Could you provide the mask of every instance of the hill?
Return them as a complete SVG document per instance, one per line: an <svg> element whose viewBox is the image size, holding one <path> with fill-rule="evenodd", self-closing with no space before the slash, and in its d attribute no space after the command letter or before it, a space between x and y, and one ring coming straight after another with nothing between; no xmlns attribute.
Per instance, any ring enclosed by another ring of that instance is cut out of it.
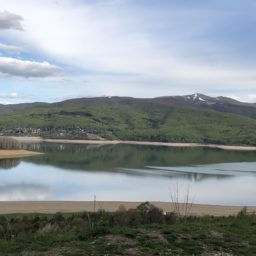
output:
<svg viewBox="0 0 256 256"><path fill-rule="evenodd" d="M192 142L226 144L245 144L256 145L256 136L255 132L256 124L256 104L243 103L229 98L221 97L214 98L201 94L193 94L193 95L166 97L161 97L149 99L139 99L127 97L106 97L74 99L51 104L43 103L20 104L14 105L0 106L0 133L4 135L28 135L58 138L120 139L127 140L163 141L180 142Z"/></svg>

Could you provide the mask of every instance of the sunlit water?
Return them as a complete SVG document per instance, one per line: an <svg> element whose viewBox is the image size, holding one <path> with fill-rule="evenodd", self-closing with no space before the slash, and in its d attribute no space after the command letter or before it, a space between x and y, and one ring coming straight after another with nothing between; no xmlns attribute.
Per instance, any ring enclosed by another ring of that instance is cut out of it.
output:
<svg viewBox="0 0 256 256"><path fill-rule="evenodd" d="M179 148L155 147L131 145L73 145L51 144L30 144L27 148L46 153L41 156L21 159L0 160L0 200L4 201L11 200L93 200L94 194L100 200L141 201L171 201L175 193L179 192L179 200L183 201L189 190L189 201L196 203L240 205L256 205L256 152L242 152L195 148Z"/></svg>

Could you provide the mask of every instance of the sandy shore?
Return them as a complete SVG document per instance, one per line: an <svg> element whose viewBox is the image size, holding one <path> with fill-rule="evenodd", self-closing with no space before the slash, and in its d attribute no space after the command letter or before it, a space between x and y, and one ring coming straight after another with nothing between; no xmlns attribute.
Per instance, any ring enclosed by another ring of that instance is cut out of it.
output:
<svg viewBox="0 0 256 256"><path fill-rule="evenodd" d="M0 159L17 158L27 157L41 154L42 153L36 152L35 152L24 150L0 150Z"/></svg>
<svg viewBox="0 0 256 256"><path fill-rule="evenodd" d="M94 211L94 202L92 201L32 201L28 201L24 202L0 202L0 214L21 213L52 213L61 212L66 213L71 212ZM193 204L188 212L192 215L197 215L201 216L203 215L222 216L235 215L244 207L240 206L229 206L209 205L205 205ZM99 201L95 203L95 210L103 209L107 211L114 211L118 210L121 205L128 209L135 208L141 203L137 202L126 202L104 201ZM170 212L174 210L173 204L168 202L151 202L156 206L162 209L166 212ZM256 207L248 207L248 212L256 212ZM180 204L181 213L185 209L184 205Z"/></svg>
<svg viewBox="0 0 256 256"><path fill-rule="evenodd" d="M35 143L42 142L57 143L78 144L103 144L101 145L107 144L105 145L110 144L114 145L119 144L142 145L155 146L178 147L196 147L215 148L225 150L247 151L256 151L256 147L254 146L234 146L211 144L189 143L182 143L160 142L138 141L133 141L111 140L113 141L105 140L78 140L56 139L44 139L40 137L12 137L19 141L25 143Z"/></svg>

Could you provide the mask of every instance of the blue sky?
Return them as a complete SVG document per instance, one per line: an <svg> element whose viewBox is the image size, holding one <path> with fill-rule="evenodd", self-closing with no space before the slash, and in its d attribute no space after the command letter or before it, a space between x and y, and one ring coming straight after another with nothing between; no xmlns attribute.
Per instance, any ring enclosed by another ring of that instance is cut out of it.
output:
<svg viewBox="0 0 256 256"><path fill-rule="evenodd" d="M114 96L154 97L158 96L190 94L199 92L214 96L224 95L244 101L256 102L256 1L251 0L107 0L7 0L0 0L0 102L7 103L42 101L52 102L75 97Z"/></svg>

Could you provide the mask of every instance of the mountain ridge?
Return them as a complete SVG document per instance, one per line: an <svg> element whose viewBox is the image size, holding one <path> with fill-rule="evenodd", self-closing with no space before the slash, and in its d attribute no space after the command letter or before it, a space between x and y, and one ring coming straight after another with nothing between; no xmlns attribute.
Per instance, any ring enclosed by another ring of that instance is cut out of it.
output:
<svg viewBox="0 0 256 256"><path fill-rule="evenodd" d="M117 98L122 99L127 99L146 100L167 99L182 99L187 100L187 101L192 99L192 101L197 102L213 103L222 102L222 103L227 102L240 105L256 105L256 102L254 103L245 102L239 101L233 98L224 96L219 96L215 97L200 93L193 93L195 94L181 95L172 95L153 97L144 98L140 98L128 96L107 96L85 97L77 97L63 100L50 103L48 102L37 102L21 103L1 104L0 102L0 107L16 106L23 105L40 105L59 104L59 103L83 99L84 100L105 99L113 99Z"/></svg>
<svg viewBox="0 0 256 256"><path fill-rule="evenodd" d="M179 96L163 96L151 98L141 98L127 97L113 96L85 98L81 98L69 99L64 101L53 103L51 104L61 105L66 103L70 103L81 102L81 103L88 102L103 102L111 102L119 103L123 102L132 104L133 103L149 103L173 107L193 107L203 109L210 109L218 111L245 115L253 117L256 117L256 104L252 103L241 102L237 100L230 98L222 96L215 97L211 97L200 93L195 93L195 94Z"/></svg>
<svg viewBox="0 0 256 256"><path fill-rule="evenodd" d="M109 139L132 140L151 141L174 142L187 142L244 145L256 145L256 104L244 103L225 97L211 97L201 94L191 94L193 95L158 97L154 98L111 97L104 97L71 99L54 103L40 103L40 102L25 104L9 105L4 107L0 107L0 135L31 136L40 136L48 138L93 139Z"/></svg>

